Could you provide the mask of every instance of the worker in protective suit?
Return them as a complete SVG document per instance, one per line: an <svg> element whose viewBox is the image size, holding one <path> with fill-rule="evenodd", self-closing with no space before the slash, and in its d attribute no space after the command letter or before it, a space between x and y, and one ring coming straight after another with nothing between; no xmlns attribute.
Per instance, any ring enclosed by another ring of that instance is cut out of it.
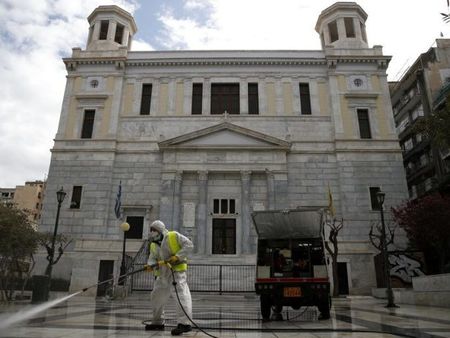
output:
<svg viewBox="0 0 450 338"><path fill-rule="evenodd" d="M145 330L164 330L164 307L168 300L171 294L176 303L177 327L171 331L171 335L179 335L192 330L189 319L188 319L178 303L172 282L175 277L177 292L181 303L187 315L192 319L192 303L190 291L187 282L187 255L193 250L193 244L187 237L175 231L168 231L162 221L156 220L150 226L150 231L149 235L150 243L150 252L146 267L147 271L153 272L156 278L151 295L151 302L153 313L152 324L146 325Z"/></svg>

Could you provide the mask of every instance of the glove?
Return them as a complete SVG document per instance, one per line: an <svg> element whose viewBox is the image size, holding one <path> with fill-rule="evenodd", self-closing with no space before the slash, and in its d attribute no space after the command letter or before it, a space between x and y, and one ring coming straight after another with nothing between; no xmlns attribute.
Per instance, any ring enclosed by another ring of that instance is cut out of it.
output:
<svg viewBox="0 0 450 338"><path fill-rule="evenodd" d="M180 262L180 258L178 256L174 255L175 256L171 256L168 261L170 264L174 265Z"/></svg>
<svg viewBox="0 0 450 338"><path fill-rule="evenodd" d="M157 262L158 266L160 267L166 264L165 261L161 260Z"/></svg>
<svg viewBox="0 0 450 338"><path fill-rule="evenodd" d="M154 271L153 270L153 267L149 265L144 265L144 267L145 271L150 272Z"/></svg>

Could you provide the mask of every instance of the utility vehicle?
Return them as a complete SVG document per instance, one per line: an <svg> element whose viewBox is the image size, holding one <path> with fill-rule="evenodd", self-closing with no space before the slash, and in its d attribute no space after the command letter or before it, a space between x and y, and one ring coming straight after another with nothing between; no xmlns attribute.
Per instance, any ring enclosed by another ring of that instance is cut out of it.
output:
<svg viewBox="0 0 450 338"><path fill-rule="evenodd" d="M255 287L256 293L260 295L261 313L263 320L282 320L281 313L283 306L289 306L295 309L305 306L317 306L320 313L319 319L328 319L330 315L330 287L324 250L323 233L323 208L304 208L300 209L259 211L252 212L252 218L258 235L257 248L257 266Z"/></svg>

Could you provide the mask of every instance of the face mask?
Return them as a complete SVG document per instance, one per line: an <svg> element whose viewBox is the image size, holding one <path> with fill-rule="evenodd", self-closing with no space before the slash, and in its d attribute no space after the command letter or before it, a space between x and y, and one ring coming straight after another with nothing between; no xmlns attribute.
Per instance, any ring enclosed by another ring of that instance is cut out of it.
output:
<svg viewBox="0 0 450 338"><path fill-rule="evenodd" d="M155 231L150 231L150 238L152 241L156 241L160 240L161 236L161 234L159 232Z"/></svg>

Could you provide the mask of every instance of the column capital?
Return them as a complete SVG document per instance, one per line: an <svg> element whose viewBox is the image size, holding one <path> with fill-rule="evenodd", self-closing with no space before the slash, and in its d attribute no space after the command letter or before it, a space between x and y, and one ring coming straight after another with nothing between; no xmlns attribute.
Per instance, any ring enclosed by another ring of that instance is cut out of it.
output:
<svg viewBox="0 0 450 338"><path fill-rule="evenodd" d="M183 171L176 171L174 176L174 180L177 181L182 181Z"/></svg>
<svg viewBox="0 0 450 338"><path fill-rule="evenodd" d="M241 175L241 180L245 181L250 180L251 175L252 171L248 170L242 170L240 171Z"/></svg>
<svg viewBox="0 0 450 338"><path fill-rule="evenodd" d="M274 174L273 171L272 171L267 168L266 167L265 171L267 178L273 179L274 178Z"/></svg>
<svg viewBox="0 0 450 338"><path fill-rule="evenodd" d="M204 170L196 172L198 173L198 178L199 180L203 180L204 181L208 179L208 171Z"/></svg>

